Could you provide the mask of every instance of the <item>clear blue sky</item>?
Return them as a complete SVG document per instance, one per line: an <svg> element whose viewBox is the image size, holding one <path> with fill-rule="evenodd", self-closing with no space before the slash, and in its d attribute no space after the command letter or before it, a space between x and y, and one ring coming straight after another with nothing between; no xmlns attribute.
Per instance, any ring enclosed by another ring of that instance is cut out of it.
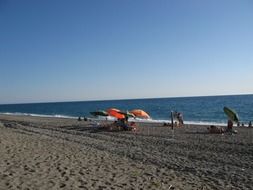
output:
<svg viewBox="0 0 253 190"><path fill-rule="evenodd" d="M30 1L22 0L0 0L0 103L42 102L57 101L139 98L231 94L238 94L253 93L253 1L249 0L150 0L123 0L77 0L73 1L57 0Z"/></svg>

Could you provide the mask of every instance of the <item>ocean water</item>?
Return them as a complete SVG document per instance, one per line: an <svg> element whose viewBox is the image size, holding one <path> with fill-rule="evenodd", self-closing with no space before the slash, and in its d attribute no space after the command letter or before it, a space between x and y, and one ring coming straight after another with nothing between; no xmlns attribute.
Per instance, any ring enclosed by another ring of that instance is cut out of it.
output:
<svg viewBox="0 0 253 190"><path fill-rule="evenodd" d="M212 123L223 124L227 122L227 118L223 111L223 107L226 106L235 110L238 114L241 122L246 124L250 121L253 121L253 95L234 95L232 96L216 96L194 97L170 98L144 99L122 100L98 101L69 102L47 103L18 104L0 105L0 113L9 114L19 114L39 116L66 117L76 117L81 116L92 117L89 112L97 110L105 110L109 108L116 108L123 110L142 109L149 113L154 121L166 121L170 120L170 114L171 110L183 113L184 120L188 123L199 123L208 124Z"/></svg>

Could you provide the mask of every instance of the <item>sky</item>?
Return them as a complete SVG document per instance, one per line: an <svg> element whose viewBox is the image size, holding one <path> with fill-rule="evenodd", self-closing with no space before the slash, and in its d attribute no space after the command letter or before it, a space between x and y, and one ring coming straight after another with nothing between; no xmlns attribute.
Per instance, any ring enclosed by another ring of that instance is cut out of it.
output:
<svg viewBox="0 0 253 190"><path fill-rule="evenodd" d="M249 0L127 0L45 0L41 1L27 0L0 0L0 104L15 103L99 100L193 96L241 94L253 94L253 1Z"/></svg>

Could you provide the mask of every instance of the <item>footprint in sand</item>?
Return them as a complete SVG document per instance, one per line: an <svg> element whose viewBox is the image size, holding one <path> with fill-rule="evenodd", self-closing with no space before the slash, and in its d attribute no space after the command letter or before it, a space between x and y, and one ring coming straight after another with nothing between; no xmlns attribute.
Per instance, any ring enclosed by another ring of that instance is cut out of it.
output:
<svg viewBox="0 0 253 190"><path fill-rule="evenodd" d="M85 186L81 185L79 186L78 187L78 188L86 190L87 190L89 189Z"/></svg>
<svg viewBox="0 0 253 190"><path fill-rule="evenodd" d="M8 188L9 189L13 188L13 187L9 182L5 182L5 184Z"/></svg>
<svg viewBox="0 0 253 190"><path fill-rule="evenodd" d="M66 172L64 171L62 172L61 173L61 177L64 177L66 174Z"/></svg>
<svg viewBox="0 0 253 190"><path fill-rule="evenodd" d="M61 183L59 186L60 188L64 188L66 185L67 184Z"/></svg>

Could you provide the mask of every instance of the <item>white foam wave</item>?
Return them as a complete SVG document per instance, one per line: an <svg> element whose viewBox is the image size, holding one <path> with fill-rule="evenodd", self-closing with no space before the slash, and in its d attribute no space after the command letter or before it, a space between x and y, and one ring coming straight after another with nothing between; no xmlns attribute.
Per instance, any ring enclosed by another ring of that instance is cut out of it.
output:
<svg viewBox="0 0 253 190"><path fill-rule="evenodd" d="M40 117L46 117L61 118L76 119L77 117L70 116L64 115L55 114L55 115L39 114L28 113L24 113L16 112L12 113L8 112L3 112L5 113L0 113L4 115L10 115L21 116L25 116Z"/></svg>
<svg viewBox="0 0 253 190"><path fill-rule="evenodd" d="M224 126L228 125L226 123L218 122L210 122L196 121L186 121L183 123L191 125L213 125Z"/></svg>
<svg viewBox="0 0 253 190"><path fill-rule="evenodd" d="M226 126L226 123L218 122L198 121L184 121L184 124L195 125L213 125ZM150 123L171 123L171 120L164 120L148 119L129 119L129 121L141 122Z"/></svg>

